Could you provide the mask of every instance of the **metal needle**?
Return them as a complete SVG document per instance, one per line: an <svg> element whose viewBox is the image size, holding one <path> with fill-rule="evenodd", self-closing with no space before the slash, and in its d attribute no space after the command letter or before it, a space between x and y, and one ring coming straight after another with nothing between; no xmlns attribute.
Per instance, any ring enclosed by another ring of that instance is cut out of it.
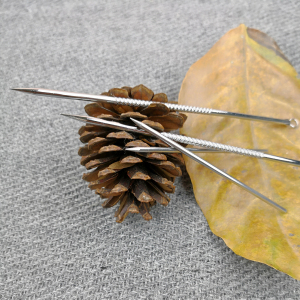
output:
<svg viewBox="0 0 300 300"><path fill-rule="evenodd" d="M179 143L183 143L189 145L193 145L222 151L229 152L241 155L253 157L262 159L266 159L295 165L300 166L300 161L268 154L249 149L231 146L212 142L180 135L163 132L162 135L167 137ZM114 129L121 130L129 131L137 133L146 135L150 135L149 133L134 126L127 125L112 121L109 121L89 116L81 116L75 115L61 114L61 115L72 118L79 121L98 126L107 127Z"/></svg>
<svg viewBox="0 0 300 300"><path fill-rule="evenodd" d="M143 123L136 120L132 118L130 118L137 126L143 129L149 133L155 136L172 147L178 150L182 153L186 155L214 172L231 181L244 189L273 207L283 212L287 212L287 210L281 206L271 200L235 178L226 173L209 163L204 160L177 143L169 138Z"/></svg>
<svg viewBox="0 0 300 300"><path fill-rule="evenodd" d="M179 153L181 152L173 148L165 147L133 147L131 148L126 148L123 150L139 153L162 153L166 153L170 154L175 153ZM192 152L199 153L230 153L230 152L213 149L195 148L184 148ZM254 151L263 152L267 152L267 150L265 149L254 149Z"/></svg>
<svg viewBox="0 0 300 300"><path fill-rule="evenodd" d="M54 90L39 88L13 88L12 90L28 93L31 93L35 95L54 97L63 98L86 101L113 103L111 104L134 106L147 107L154 102L127 98L114 97L102 95L92 95L88 94ZM244 119L256 121L261 121L287 125L293 128L297 128L299 123L297 119L281 119L238 113L224 111L207 108L204 108L192 106L181 105L170 103L162 103L166 106L171 110L182 112L202 114L206 114L210 115L234 118Z"/></svg>

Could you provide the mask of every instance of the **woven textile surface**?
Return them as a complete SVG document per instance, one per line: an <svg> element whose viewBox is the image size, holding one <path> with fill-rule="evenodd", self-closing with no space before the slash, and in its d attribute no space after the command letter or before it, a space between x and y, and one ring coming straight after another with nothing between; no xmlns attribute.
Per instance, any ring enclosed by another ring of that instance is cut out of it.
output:
<svg viewBox="0 0 300 300"><path fill-rule="evenodd" d="M1 122L0 145L0 299L300 299L300 283L292 278L265 265L247 260L234 254L221 239L213 235L194 197L190 180L186 172L176 182L177 188L168 207L157 206L152 209L153 220L145 222L140 215L131 215L121 224L116 223L113 214L115 208L103 210L100 198L89 190L81 178L83 171L77 151L80 144L77 133L80 123L60 116L60 113L83 114L85 102L32 96L10 91L11 87L38 87L88 93L100 93L114 87L145 85L156 93L165 92L171 100L177 100L181 83L189 67L209 50L226 32L242 23L262 31L273 37L299 73L300 70L300 1L237 1L115 1L80 0L58 1L4 1L0 1L0 118Z"/></svg>

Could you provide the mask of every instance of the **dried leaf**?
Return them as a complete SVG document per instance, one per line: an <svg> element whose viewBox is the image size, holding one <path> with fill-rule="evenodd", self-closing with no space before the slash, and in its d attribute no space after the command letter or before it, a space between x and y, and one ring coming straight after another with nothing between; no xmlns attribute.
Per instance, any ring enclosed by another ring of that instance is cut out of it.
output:
<svg viewBox="0 0 300 300"><path fill-rule="evenodd" d="M228 154L206 154L201 157L267 196L288 210L287 214L282 213L233 184L192 160L184 156L187 169L192 181L196 199L208 221L211 230L218 236L237 254L249 259L267 264L300 280L300 189L298 167L241 156L233 156L229 159ZM206 107L255 115L262 115L277 118L300 118L300 80L296 78L297 73L282 54L275 42L262 32L241 26L230 31L218 41L208 53L191 67L183 81L179 97L179 104ZM247 148L265 148L276 155L298 159L300 155L300 130L287 127L265 123L192 114L190 114L180 133L194 137Z"/></svg>

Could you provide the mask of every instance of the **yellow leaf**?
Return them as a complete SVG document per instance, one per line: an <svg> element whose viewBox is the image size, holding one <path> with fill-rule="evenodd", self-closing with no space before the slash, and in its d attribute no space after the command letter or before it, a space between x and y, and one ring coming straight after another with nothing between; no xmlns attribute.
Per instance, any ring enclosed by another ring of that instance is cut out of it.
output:
<svg viewBox="0 0 300 300"><path fill-rule="evenodd" d="M230 182L185 156L187 170L191 178L196 199L204 214L213 233L222 238L235 253L248 259L264 263L299 280L300 276L300 168L290 165L231 154L200 154L204 159L260 192L288 210L286 214L279 211ZM191 66L182 84L179 97L179 104L192 105L248 114L279 118L300 118L300 82L295 71L273 40L263 33L242 25L223 36L206 55ZM247 148L267 148L271 154L300 160L300 128L295 129L282 125L203 115L188 114L188 118L181 130L181 134L212 141Z"/></svg>

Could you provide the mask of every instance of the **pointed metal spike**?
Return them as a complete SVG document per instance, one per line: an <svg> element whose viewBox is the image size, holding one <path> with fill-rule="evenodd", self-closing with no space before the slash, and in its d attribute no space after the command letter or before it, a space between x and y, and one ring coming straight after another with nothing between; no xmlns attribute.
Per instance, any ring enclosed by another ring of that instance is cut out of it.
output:
<svg viewBox="0 0 300 300"><path fill-rule="evenodd" d="M86 122L88 121L87 117L83 116L75 115L66 114L62 113L60 115L74 119L79 121Z"/></svg>
<svg viewBox="0 0 300 300"><path fill-rule="evenodd" d="M134 126L127 125L112 121L110 121L89 116L72 115L68 114L61 114L61 115L72 118L78 121L84 122L88 124L100 126L120 130L124 130L133 132L145 135L149 135L148 133L142 130L141 130Z"/></svg>
<svg viewBox="0 0 300 300"><path fill-rule="evenodd" d="M130 118L138 127L143 129L151 134L155 136L172 147L178 150L182 153L199 163L206 167L210 170L227 179L231 181L237 185L241 187L258 198L277 209L283 212L287 212L287 210L270 199L248 186L230 175L219 169L213 165L209 163L195 154L189 151L185 148L169 138L143 123L136 120L132 118Z"/></svg>
<svg viewBox="0 0 300 300"><path fill-rule="evenodd" d="M39 90L35 88L12 88L9 90L11 90L27 93L33 93L33 94L37 92Z"/></svg>
<svg viewBox="0 0 300 300"><path fill-rule="evenodd" d="M126 148L123 150L139 153L154 153L152 152L161 153L179 153L181 152L173 148L163 147L133 147L131 148ZM184 148L192 152L201 153L231 153L231 152L213 149L189 148ZM253 151L263 152L267 152L267 150L265 149L256 149Z"/></svg>
<svg viewBox="0 0 300 300"><path fill-rule="evenodd" d="M114 97L99 95L92 95L80 93L67 92L40 88L14 88L10 89L13 90L26 93L30 93L39 96L62 98L68 99L85 101L94 102L100 102L98 101L109 102L107 101L114 98Z"/></svg>
<svg viewBox="0 0 300 300"><path fill-rule="evenodd" d="M291 164L299 166L300 165L300 161L291 159L268 154L254 150L236 147L207 141L170 133L162 132L161 136L162 135L174 141L181 143L214 149L221 151L227 152L231 152L236 154L259 158L260 159L266 159L275 161L285 163ZM65 115L69 117L73 116L77 120L90 124L120 130L124 130L133 132L145 135L152 135L145 130L141 130L134 126L125 125L117 122L100 119L89 116Z"/></svg>
<svg viewBox="0 0 300 300"><path fill-rule="evenodd" d="M147 107L154 102L151 101L147 101L136 99L116 97L109 96L103 95L92 95L88 94L54 90L39 88L22 88L20 89L16 88L12 90L30 93L41 96L55 97L69 99L85 101L98 102L110 103L119 105L123 105ZM163 104L171 110L174 110L184 112L202 114L234 118L244 119L248 120L270 122L274 123L287 125L293 128L298 128L299 123L297 119L281 119L238 113L224 111L208 108L204 108L191 106L181 105L170 103L165 103Z"/></svg>

